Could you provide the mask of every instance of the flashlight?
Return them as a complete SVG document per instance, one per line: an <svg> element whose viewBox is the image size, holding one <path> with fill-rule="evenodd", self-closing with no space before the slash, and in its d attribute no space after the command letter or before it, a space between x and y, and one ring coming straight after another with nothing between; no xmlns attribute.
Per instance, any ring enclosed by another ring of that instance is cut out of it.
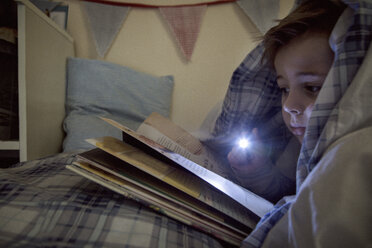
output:
<svg viewBox="0 0 372 248"><path fill-rule="evenodd" d="M248 138L244 137L243 137L238 140L238 144L241 149L246 149L250 148L251 144L250 140Z"/></svg>

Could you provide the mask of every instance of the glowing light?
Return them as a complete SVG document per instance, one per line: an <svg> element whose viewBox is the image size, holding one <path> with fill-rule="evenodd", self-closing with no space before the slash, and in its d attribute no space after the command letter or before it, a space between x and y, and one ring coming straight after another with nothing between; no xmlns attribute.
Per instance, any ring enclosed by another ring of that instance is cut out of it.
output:
<svg viewBox="0 0 372 248"><path fill-rule="evenodd" d="M245 149L249 148L251 146L251 142L246 138L241 138L240 140L239 138L238 144L240 148Z"/></svg>

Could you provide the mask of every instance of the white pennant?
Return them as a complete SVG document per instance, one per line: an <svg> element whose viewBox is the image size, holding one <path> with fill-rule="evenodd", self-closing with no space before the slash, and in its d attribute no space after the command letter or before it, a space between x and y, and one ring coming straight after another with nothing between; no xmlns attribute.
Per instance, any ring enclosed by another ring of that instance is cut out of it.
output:
<svg viewBox="0 0 372 248"><path fill-rule="evenodd" d="M96 48L99 56L103 58L107 52L120 29L129 11L129 7L118 6L114 5L102 4L91 2L84 2L85 9L88 16L93 37L94 37Z"/></svg>
<svg viewBox="0 0 372 248"><path fill-rule="evenodd" d="M263 35L273 26L274 26L275 22L278 18L279 6L279 0L238 0L237 3L256 26Z"/></svg>
<svg viewBox="0 0 372 248"><path fill-rule="evenodd" d="M201 6L181 7L160 7L159 10L163 17L165 19L174 35L177 42L187 60L191 58L196 41L199 34L201 22L206 9L208 5L199 5Z"/></svg>

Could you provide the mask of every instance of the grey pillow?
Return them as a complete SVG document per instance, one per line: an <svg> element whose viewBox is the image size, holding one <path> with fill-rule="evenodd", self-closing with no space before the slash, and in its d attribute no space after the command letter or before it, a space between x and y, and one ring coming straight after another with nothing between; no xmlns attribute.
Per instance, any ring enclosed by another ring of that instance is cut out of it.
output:
<svg viewBox="0 0 372 248"><path fill-rule="evenodd" d="M157 112L165 116L169 116L173 86L173 76L167 76L157 77L122 66L104 61L75 58L68 58L67 65L66 117L64 121L64 128L66 135L63 144L63 151L70 151L80 149L89 149L93 147L84 140L90 138L106 136L110 136L121 138L121 132L99 118L101 116L113 119L134 130L144 121L147 116L153 112Z"/></svg>

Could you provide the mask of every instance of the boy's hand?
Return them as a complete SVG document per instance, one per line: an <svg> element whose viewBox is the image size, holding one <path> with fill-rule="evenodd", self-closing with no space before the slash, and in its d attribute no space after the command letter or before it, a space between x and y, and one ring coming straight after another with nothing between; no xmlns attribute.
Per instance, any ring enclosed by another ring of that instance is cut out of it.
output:
<svg viewBox="0 0 372 248"><path fill-rule="evenodd" d="M250 148L245 149L241 148L237 145L232 148L227 157L230 165L235 175L240 182L244 184L245 178L248 176L252 176L252 174L257 172L263 169L266 169L265 166L268 166L272 163L267 163L268 161L267 151L266 151L262 142L259 137L257 128L254 128L250 137L252 143Z"/></svg>

